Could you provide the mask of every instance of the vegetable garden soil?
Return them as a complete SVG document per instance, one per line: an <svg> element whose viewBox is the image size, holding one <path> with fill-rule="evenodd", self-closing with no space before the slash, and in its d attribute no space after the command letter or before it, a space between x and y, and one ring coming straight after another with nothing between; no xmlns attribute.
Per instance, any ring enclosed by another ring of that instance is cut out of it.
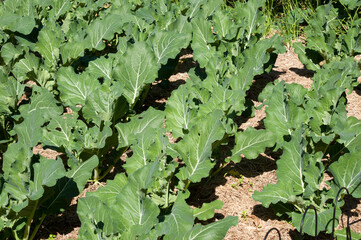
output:
<svg viewBox="0 0 361 240"><path fill-rule="evenodd" d="M272 210L262 207L261 203L253 200L252 195L255 190L260 191L269 183L276 183L276 160L280 157L280 153L267 154L267 151L254 160L243 159L240 163L235 164L230 162L219 172L208 181L206 180L190 188L191 196L187 201L193 206L198 207L205 203L218 199L224 202L223 208L216 211L215 217L212 222L230 215L239 217L239 222L237 226L231 228L224 239L230 240L241 239L263 239L269 229L276 227L280 230L283 239L293 239L297 238L298 233L294 226L283 220L279 220ZM309 88L311 88L313 72L306 69L291 48L285 53L279 55L274 68L269 74L258 76L248 93L248 98L257 106L261 104L257 101L259 94L269 81L285 80L286 83L297 83ZM58 216L47 218L38 233L37 239L47 239L51 237L59 240L68 239L76 239L80 224L76 211L78 198L84 197L86 192L94 191L106 183L104 181L99 183L89 183L79 197L73 199L71 207ZM165 104L172 91L185 82L188 76L187 71L196 65L190 52L184 50L174 74L171 76L168 83L163 83L159 81L154 84L144 107L150 106L161 107ZM348 115L361 119L361 90L356 90L347 96L348 102ZM265 107L255 111L254 117L247 120L240 119L240 129L245 129L250 126L258 129L263 128L263 118L265 118ZM351 213L350 223L361 219L361 199L350 199ZM54 158L59 154L49 149L45 150L38 146L33 150L48 158ZM357 233L361 233L361 220L352 225L352 230ZM341 222L338 228L345 227L346 217L343 213ZM118 169L115 169L108 178L113 178ZM277 239L275 232L267 239ZM329 236L320 236L319 239L329 239ZM123 163L126 159L125 153L122 157ZM224 154L229 150L224 146Z"/></svg>

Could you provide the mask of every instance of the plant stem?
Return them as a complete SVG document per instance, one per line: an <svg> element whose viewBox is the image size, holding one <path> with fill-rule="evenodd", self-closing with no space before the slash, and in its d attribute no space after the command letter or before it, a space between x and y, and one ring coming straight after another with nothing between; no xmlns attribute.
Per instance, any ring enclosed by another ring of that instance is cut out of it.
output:
<svg viewBox="0 0 361 240"><path fill-rule="evenodd" d="M184 191L185 190L187 190L191 182L188 178L187 181Z"/></svg>
<svg viewBox="0 0 361 240"><path fill-rule="evenodd" d="M222 166L218 168L217 169L217 170L212 173L209 177L210 180L212 178L225 168L229 163L230 162L227 163Z"/></svg>
<svg viewBox="0 0 361 240"><path fill-rule="evenodd" d="M43 213L40 219L40 221L35 227L29 239L29 240L33 240L36 234L40 227L46 216L46 215L47 214Z"/></svg>
<svg viewBox="0 0 361 240"><path fill-rule="evenodd" d="M168 208L169 202L169 192L170 182L168 182L166 192L165 209L166 208Z"/></svg>
<svg viewBox="0 0 361 240"><path fill-rule="evenodd" d="M98 165L94 170L93 178L95 181L99 181L100 170L99 167L101 164L101 160L99 155L100 149L97 149L96 156L97 156L99 160L99 164Z"/></svg>
<svg viewBox="0 0 361 240"><path fill-rule="evenodd" d="M326 152L331 144L334 143L334 142L336 138L333 139L333 140L329 142L323 151L323 157L326 153Z"/></svg>
<svg viewBox="0 0 361 240"><path fill-rule="evenodd" d="M32 221L35 214L35 212L37 208L38 202L40 200L36 200L35 204L30 215L27 220L25 228L25 230L24 234L23 239L29 239L29 237L31 226Z"/></svg>
<svg viewBox="0 0 361 240"><path fill-rule="evenodd" d="M110 165L107 169L103 174L102 176L98 177L97 181L99 181L105 177L106 177L107 173L108 174L118 161L119 159L115 161L114 164Z"/></svg>
<svg viewBox="0 0 361 240"><path fill-rule="evenodd" d="M16 240L20 240L20 239L17 234L15 230L13 229L11 229L13 235Z"/></svg>
<svg viewBox="0 0 361 240"><path fill-rule="evenodd" d="M296 204L294 205L298 210L299 211L302 213L304 212L304 210Z"/></svg>
<svg viewBox="0 0 361 240"><path fill-rule="evenodd" d="M168 180L166 192L167 193L166 196L165 207L168 208L169 204L169 196L170 184L171 180L173 177L174 173L173 172L169 178L169 182Z"/></svg>
<svg viewBox="0 0 361 240"><path fill-rule="evenodd" d="M122 156L129 148L130 147L126 147L123 149L124 150L119 153L121 154L118 154L116 159L107 169L100 177L98 177L97 181L99 181L105 177L112 169L119 160L121 155Z"/></svg>
<svg viewBox="0 0 361 240"><path fill-rule="evenodd" d="M95 169L94 167L93 178L96 182L97 181L99 180L99 167L98 165Z"/></svg>

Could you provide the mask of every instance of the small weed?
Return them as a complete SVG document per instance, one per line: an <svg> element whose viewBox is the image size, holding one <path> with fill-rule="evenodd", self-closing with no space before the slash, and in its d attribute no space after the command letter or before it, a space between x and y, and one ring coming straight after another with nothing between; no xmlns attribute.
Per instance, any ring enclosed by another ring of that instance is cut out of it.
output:
<svg viewBox="0 0 361 240"><path fill-rule="evenodd" d="M240 176L238 179L238 184L241 186L244 182L244 177L245 176L241 175Z"/></svg>
<svg viewBox="0 0 361 240"><path fill-rule="evenodd" d="M242 186L244 182L244 176L243 175L239 175L238 181L237 185L236 183L232 183L231 186L232 187L236 189L237 189L238 186Z"/></svg>
<svg viewBox="0 0 361 240"><path fill-rule="evenodd" d="M231 187L237 189L238 186L242 186L244 182L244 176L239 173L239 172L232 170L230 171L224 174L226 175L223 176L230 175L237 178L238 179L238 183L233 183L232 182Z"/></svg>
<svg viewBox="0 0 361 240"><path fill-rule="evenodd" d="M48 238L48 240L55 240L56 236L55 234L50 234Z"/></svg>
<svg viewBox="0 0 361 240"><path fill-rule="evenodd" d="M242 217L244 221L247 221L248 214L246 210L243 210L241 213L241 217Z"/></svg>

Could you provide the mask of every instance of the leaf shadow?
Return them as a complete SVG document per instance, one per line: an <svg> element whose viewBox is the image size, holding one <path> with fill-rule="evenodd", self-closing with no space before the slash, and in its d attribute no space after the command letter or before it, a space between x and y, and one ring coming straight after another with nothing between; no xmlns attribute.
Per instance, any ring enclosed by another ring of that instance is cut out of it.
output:
<svg viewBox="0 0 361 240"><path fill-rule="evenodd" d="M355 89L354 87L354 91L355 91L357 95L361 96L361 84L359 84Z"/></svg>
<svg viewBox="0 0 361 240"><path fill-rule="evenodd" d="M92 191L96 190L99 185L87 183L84 188L82 193L79 192L76 182L72 178L64 177L57 181L57 184L53 187L45 187L45 191L44 196L51 195L54 190L52 189L62 190L64 187L64 185L68 187L62 192L58 193L58 195L52 197L42 204L42 207L47 208L51 210L44 220L37 233L35 236L35 239L48 239L52 235L66 235L71 234L77 235L77 230L76 233L72 233L80 227L81 223L77 213L77 207L78 199L84 196L85 192Z"/></svg>
<svg viewBox="0 0 361 240"><path fill-rule="evenodd" d="M35 239L48 239L50 236L50 234L55 234L59 233L61 235L65 235L71 233L76 228L80 227L81 223L78 217L77 212L77 204L74 204L69 207L63 212L62 213L55 216L49 216L45 219L38 232L36 235Z"/></svg>
<svg viewBox="0 0 361 240"><path fill-rule="evenodd" d="M294 71L293 72L300 76L308 78L312 78L314 75L315 71L310 70L305 68L296 68L292 67L288 70Z"/></svg>
<svg viewBox="0 0 361 240"><path fill-rule="evenodd" d="M166 102L171 95L173 91L177 89L180 85L185 84L188 77L188 73L190 69L195 67L199 64L193 60L192 50L188 49L182 49L181 51L175 59L169 59L166 65L162 66L158 73L159 78L152 84L142 107L142 111L143 111L150 107L150 106L162 110L164 110Z"/></svg>
<svg viewBox="0 0 361 240"><path fill-rule="evenodd" d="M201 182L196 184L191 185L188 189L190 192L190 197L186 200L188 204L197 207L201 207L203 203L209 203L213 201L218 199L218 197L215 193L215 189L219 186L227 184L226 183L226 179L223 177L214 176L216 177L210 178L212 179L207 178L203 178Z"/></svg>
<svg viewBox="0 0 361 240"><path fill-rule="evenodd" d="M230 162L225 169L227 171L234 170L241 174L243 176L248 178L252 178L260 175L266 172L269 172L277 169L276 159L277 160L281 156L282 152L282 151L273 152L271 148L266 148L265 152L264 154L260 154L256 159L252 159L242 158L242 160L238 163Z"/></svg>
<svg viewBox="0 0 361 240"><path fill-rule="evenodd" d="M269 73L265 73L260 75L255 75L253 83L250 88L247 92L247 94L246 98L250 99L254 101L258 101L258 97L260 93L261 93L268 83L272 82L279 78L279 76L287 72L283 71L279 71L275 70L278 68L273 68Z"/></svg>

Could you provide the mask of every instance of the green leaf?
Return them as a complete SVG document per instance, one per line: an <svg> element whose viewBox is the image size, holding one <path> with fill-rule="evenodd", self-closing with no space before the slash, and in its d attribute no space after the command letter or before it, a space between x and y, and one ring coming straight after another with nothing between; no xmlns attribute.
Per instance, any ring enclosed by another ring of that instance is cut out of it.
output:
<svg viewBox="0 0 361 240"><path fill-rule="evenodd" d="M17 124L14 128L14 132L17 134L18 142L25 145L29 147L33 147L36 146L42 137L42 131L41 126L43 123L42 115L38 112L34 112L31 114L27 115L26 119L20 124Z"/></svg>
<svg viewBox="0 0 361 240"><path fill-rule="evenodd" d="M35 50L39 52L43 57L45 59L45 63L47 67L53 67L57 66L57 62L59 59L59 52L60 44L62 43L62 39L60 29L55 29L49 26L46 26L40 31L38 39Z"/></svg>
<svg viewBox="0 0 361 240"><path fill-rule="evenodd" d="M356 28L350 28L344 36L343 41L345 45L343 45L344 49L343 49L347 54L349 56L353 56L355 52L361 46L357 46L358 44L357 40L360 36L360 29Z"/></svg>
<svg viewBox="0 0 361 240"><path fill-rule="evenodd" d="M264 73L265 69L265 64L270 61L270 53L273 47L281 44L282 42L280 38L275 36L270 39L266 39L259 41L251 46L243 52L244 58L244 63L242 67L237 74L232 77L230 81L230 85L234 91L240 89L246 92L250 87L254 78L256 75Z"/></svg>
<svg viewBox="0 0 361 240"><path fill-rule="evenodd" d="M203 203L201 208L196 208L193 210L194 214L194 218L195 217L200 220L205 221L209 219L214 217L214 210L217 209L221 209L223 206L223 202L220 200L216 200L209 203Z"/></svg>
<svg viewBox="0 0 361 240"><path fill-rule="evenodd" d="M87 73L80 74L76 74L71 67L63 67L58 70L56 76L58 87L60 91L60 97L64 103L68 106L84 105L85 101L92 91L96 89L100 85L96 78L91 78Z"/></svg>
<svg viewBox="0 0 361 240"><path fill-rule="evenodd" d="M255 191L252 197L256 201L260 201L264 207L268 208L269 207L271 203L275 204L279 202L287 203L291 198L295 196L292 185L290 184L291 183L278 181L277 184L269 184L265 187L264 187L262 191Z"/></svg>
<svg viewBox="0 0 361 240"><path fill-rule="evenodd" d="M155 109L150 107L148 110L131 118L130 122L126 123L119 123L115 126L118 132L119 136L119 144L118 148L129 146L136 143L138 135L144 131L148 128L153 128L157 129L162 128L164 120L164 113Z"/></svg>
<svg viewBox="0 0 361 240"><path fill-rule="evenodd" d="M121 16L112 14L108 14L104 19L97 19L91 23L87 29L88 36L90 43L91 47L97 50L101 50L105 48L105 44L102 40L111 40L116 32L120 32L121 26L123 25L123 21Z"/></svg>
<svg viewBox="0 0 361 240"><path fill-rule="evenodd" d="M236 14L237 14L238 21L242 21L242 26L244 26L246 34L245 44L245 48L246 47L251 44L251 40L252 36L256 33L262 33L264 25L265 17L263 14L263 12L259 10L259 9L265 5L265 0L250 0L252 1L247 1L247 3L243 5L240 9L236 9L238 10Z"/></svg>
<svg viewBox="0 0 361 240"><path fill-rule="evenodd" d="M294 48L300 59L306 66L308 68L312 70L316 70L320 69L320 62L324 60L327 62L331 62L336 56L336 54L341 54L341 43L340 38L337 37L335 29L339 27L340 22L337 20L339 17L338 11L331 3L322 5L317 8L315 13L310 17L308 21L309 25L305 28L305 32L307 36L307 46L305 47L300 43L294 44Z"/></svg>
<svg viewBox="0 0 361 240"><path fill-rule="evenodd" d="M124 13L124 17L126 22L125 31L126 35L130 36L138 42L143 42L148 38L149 34L149 32L152 32L153 27L155 26L148 23L140 16L135 15L130 13Z"/></svg>
<svg viewBox="0 0 361 240"><path fill-rule="evenodd" d="M71 9L72 5L70 1L71 0L57 0L52 4L52 8L49 14L52 18L57 19L62 15Z"/></svg>
<svg viewBox="0 0 361 240"><path fill-rule="evenodd" d="M26 118L30 115L36 114L40 116L42 120L39 123L40 125L48 121L53 117L59 116L63 112L63 108L60 106L59 102L55 99L53 94L44 88L33 85L32 90L31 103L23 105L18 108L21 113L22 117Z"/></svg>
<svg viewBox="0 0 361 240"><path fill-rule="evenodd" d="M236 138L235 143L236 141L235 147L232 152L233 156L232 155L232 160L236 162L240 162L240 154L243 154L247 159L253 159L257 157L261 153L263 153L266 147L272 147L275 143L275 138L271 131L261 130L255 130L254 128L248 127L244 132L240 132L236 133L235 138Z"/></svg>
<svg viewBox="0 0 361 240"><path fill-rule="evenodd" d="M284 141L283 138L286 135L293 135L293 130L298 129L305 123L307 118L304 110L291 101L288 100L287 92L286 88L286 84L282 81L274 86L272 95L271 95L268 103L269 107L266 108L266 112L267 116L265 122L266 129L272 130L272 131L276 137L278 145Z"/></svg>
<svg viewBox="0 0 361 240"><path fill-rule="evenodd" d="M9 145L7 151L4 153L3 164L2 168L4 172L4 178L5 180L10 179L15 175L21 176L21 173L25 173L28 168L30 164L31 158L33 154L29 147L18 142L17 143L13 143Z"/></svg>
<svg viewBox="0 0 361 240"><path fill-rule="evenodd" d="M346 124L345 129L337 133L340 135L340 139L337 141L345 145L342 148L339 153L344 150L347 149L350 153L356 152L360 149L361 133L361 120L358 119L354 117L348 117L347 120Z"/></svg>
<svg viewBox="0 0 361 240"><path fill-rule="evenodd" d="M99 78L101 77L105 79L103 80L111 80L112 78L112 68L114 59L109 57L109 58L102 57L90 62L88 67L86 70L89 74L95 77Z"/></svg>
<svg viewBox="0 0 361 240"><path fill-rule="evenodd" d="M1 51L1 56L3 59L5 63L5 64L9 64L10 61L15 59L19 57L23 52L21 48L19 46L15 46L11 43L9 42L2 46Z"/></svg>
<svg viewBox="0 0 361 240"><path fill-rule="evenodd" d="M119 41L117 47L118 52L115 54L116 58L115 56L116 60L119 55L119 57L125 53L128 47L128 39L125 37L119 37Z"/></svg>
<svg viewBox="0 0 361 240"><path fill-rule="evenodd" d="M119 221L113 216L114 212L110 203L102 202L101 203L100 198L92 197L88 197L79 201L79 208L78 212L79 216L84 215L83 219L84 218L88 218L88 221L84 222L82 218L82 226L79 232L79 237L89 239L99 239L103 231L105 236L112 236L113 233L116 233L124 229L123 223Z"/></svg>
<svg viewBox="0 0 361 240"><path fill-rule="evenodd" d="M318 71L316 70L320 69L319 62L321 61L320 56L317 52L311 51L307 49L301 44L303 43L297 43L297 42L293 44L293 46L294 50L301 62L306 65L307 69L313 70L314 71Z"/></svg>
<svg viewBox="0 0 361 240"><path fill-rule="evenodd" d="M28 16L22 16L12 13L8 12L4 12L0 20L0 28L4 28L9 30L13 32L18 32L23 34L26 35L30 34L36 25L34 17Z"/></svg>
<svg viewBox="0 0 361 240"><path fill-rule="evenodd" d="M230 113L234 111L239 116L244 109L245 111L245 92L238 90L230 90L226 87L218 85L214 85L212 91L211 98L199 106L198 114L205 115L216 110L216 109L220 109L226 113Z"/></svg>
<svg viewBox="0 0 361 240"><path fill-rule="evenodd" d="M309 126L312 130L312 134L314 134L319 137L323 137L325 134L322 130L322 125L331 125L332 115L335 116L335 114L333 114L334 110L340 102L339 101L342 96L344 89L340 88L333 88L331 89L323 89L319 92L310 92L308 101L305 107L306 112L309 118ZM327 143L333 139L332 135L329 137L331 138ZM323 141L326 142L326 140L324 137Z"/></svg>
<svg viewBox="0 0 361 240"><path fill-rule="evenodd" d="M131 148L133 152L133 155L127 159L127 161L124 167L126 170L127 174L131 174L142 167L146 165L151 161L153 161L156 159L157 155L161 154L162 150L162 146L156 143L160 140L157 139L158 129L151 128L147 128L137 135L136 142Z"/></svg>
<svg viewBox="0 0 361 240"><path fill-rule="evenodd" d="M125 174L119 174L112 180L108 180L106 186L98 188L97 192L88 192L85 198L80 199L78 203L78 207L77 212L80 220L82 224L81 228L79 232L79 237L87 237L87 239L97 239L94 233L98 232L99 235L100 229L96 231L96 227L101 227L100 222L104 226L103 231L109 234L114 233L121 231L125 228L122 223L114 216L113 211L110 206L114 205L117 195L121 194L122 188L128 183Z"/></svg>
<svg viewBox="0 0 361 240"><path fill-rule="evenodd" d="M221 0L211 0L213 1L209 1L204 5L202 6L203 14L203 16L208 17L215 14L220 11L220 9L222 5L224 2Z"/></svg>
<svg viewBox="0 0 361 240"><path fill-rule="evenodd" d="M172 29L181 34L191 34L192 32L192 26L190 22L188 22L187 17L182 15L179 15L175 21L168 26L168 29Z"/></svg>
<svg viewBox="0 0 361 240"><path fill-rule="evenodd" d="M25 58L19 60L14 66L12 70L12 72L15 76L18 81L23 81L28 79L27 74L28 73L38 69L39 65L39 58L34 55L35 54L30 53L26 53L25 56Z"/></svg>
<svg viewBox="0 0 361 240"><path fill-rule="evenodd" d="M189 1L191 5L190 6L187 12L187 15L189 19L191 19L195 16L196 16L198 12L199 12L202 5L206 3L206 0L191 0Z"/></svg>
<svg viewBox="0 0 361 240"><path fill-rule="evenodd" d="M198 224L192 228L192 229L185 233L182 237L183 240L214 240L223 239L225 236L228 230L231 226L236 226L238 223L238 217L232 216L227 216L227 217L223 219L204 226Z"/></svg>
<svg viewBox="0 0 361 240"><path fill-rule="evenodd" d="M70 60L74 60L73 61L80 57L84 55L84 50L85 50L87 45L85 41L84 40L82 41L68 42L60 47L60 53L63 65L69 62L73 62Z"/></svg>
<svg viewBox="0 0 361 240"><path fill-rule="evenodd" d="M67 173L65 177L60 179L53 188L53 194L49 200L45 204L47 213L57 213L60 209L64 207L70 199L78 195L83 189L85 185L87 180L91 177L92 171L98 164L98 160L97 156L94 156L80 164L69 171Z"/></svg>
<svg viewBox="0 0 361 240"><path fill-rule="evenodd" d="M169 99L168 99L165 111L166 116L166 120L165 124L168 131L171 132L173 137L176 138L184 136L184 132L188 131L191 127L191 121L195 118L196 114L195 110L192 110L191 106L192 104L191 100L189 96L190 93L189 86L185 84L180 86L177 90L173 92Z"/></svg>
<svg viewBox="0 0 361 240"><path fill-rule="evenodd" d="M15 110L18 100L18 99L23 92L24 90L24 86L13 78L11 76L10 78L6 78L5 76L0 73L0 114L10 114Z"/></svg>
<svg viewBox="0 0 361 240"><path fill-rule="evenodd" d="M87 121L93 121L96 125L100 127L102 121L109 122L113 120L114 113L117 107L116 102L121 95L122 91L122 86L120 82L115 82L111 86L109 82L102 84L99 88L95 89L92 93L90 93L85 102L85 105L83 109L83 114Z"/></svg>
<svg viewBox="0 0 361 240"><path fill-rule="evenodd" d="M341 229L343 230L337 230L335 231L335 235L337 239L338 240L348 240L346 230L346 228ZM356 233L351 230L351 240L357 240L361 239L361 233Z"/></svg>
<svg viewBox="0 0 361 240"><path fill-rule="evenodd" d="M57 116L52 118L48 125L43 129L43 133L42 142L44 146L54 146L60 148L62 145L66 149L70 151L74 149L77 149L76 144L75 137L73 134L73 128L77 125L77 121L78 115L75 113L71 115L70 114Z"/></svg>
<svg viewBox="0 0 361 240"><path fill-rule="evenodd" d="M269 207L271 203L275 204L280 201L284 203L290 202L297 205L297 201L294 200L297 195L306 193L306 183L304 179L304 172L309 163L305 149L307 144L302 135L302 130L297 130L292 136L291 141L284 144L283 149L283 153L281 157L277 162L277 168L276 172L278 180L277 184L270 184L265 187L262 192L256 192L252 195L254 199L262 202L265 207ZM311 161L311 165L316 163L318 161ZM314 169L307 169L310 171Z"/></svg>
<svg viewBox="0 0 361 240"><path fill-rule="evenodd" d="M112 136L113 132L110 126L111 126L111 122L105 122L103 127L102 128L95 126L90 128L84 129L84 134L82 139L82 143L85 149L89 149L91 150L104 148L108 137Z"/></svg>
<svg viewBox="0 0 361 240"><path fill-rule="evenodd" d="M211 27L211 23L207 21L200 18L194 18L196 19L192 20L193 32L192 44L191 44L193 51L193 56L195 60L199 62L200 66L201 67L205 67L208 63L209 61L216 52L214 48L215 47L211 47L210 43L213 43L215 41L213 37Z"/></svg>
<svg viewBox="0 0 361 240"><path fill-rule="evenodd" d="M132 232L137 235L147 234L154 226L158 221L157 217L160 211L157 205L146 195L140 191L142 188L146 188L148 184L153 182L152 175L153 177L157 168L153 168L158 164L150 164L140 169L132 175L135 178L129 180L130 182L122 188L122 192L117 196L116 200L118 204L116 205L114 210L119 213L118 218L124 225L128 232Z"/></svg>
<svg viewBox="0 0 361 240"><path fill-rule="evenodd" d="M150 187L153 181L153 177L157 174L158 164L154 163L146 166L138 170L128 178L127 183L125 177L117 178L110 189L107 185L103 191L97 192L90 194L85 198L80 200L78 212L82 223L82 227L80 231L80 236L95 236L99 237L104 235L117 236L126 239L132 239L149 233L152 228L158 223L157 217L160 212L158 207L145 193L146 189ZM102 194L104 190L110 196L104 201ZM117 185L122 188L117 188L113 195L109 191Z"/></svg>
<svg viewBox="0 0 361 240"><path fill-rule="evenodd" d="M189 43L190 43L191 35L189 34L181 34L177 32L173 31L157 31L151 36L151 40L154 52L157 62L158 63L165 65L167 63L168 59L173 59L179 54L181 49L184 48L188 47Z"/></svg>
<svg viewBox="0 0 361 240"><path fill-rule="evenodd" d="M224 38L228 35L231 25L232 27L232 22L229 15L222 11L219 11L215 12L214 20L215 24L214 30L217 34L223 38Z"/></svg>
<svg viewBox="0 0 361 240"><path fill-rule="evenodd" d="M4 6L3 6L6 12L11 12L16 13L20 16L32 16L35 14L34 9L34 5L39 1L24 0L20 0L22 1L4 1Z"/></svg>
<svg viewBox="0 0 361 240"><path fill-rule="evenodd" d="M283 153L281 157L277 162L277 172L276 170L278 181L287 183L292 185L295 193L298 194L304 193L306 186L303 175L304 170L307 165L306 154L306 147L307 143L304 139L302 135L303 135L301 130L297 130L293 135L291 141L284 144L283 149Z"/></svg>
<svg viewBox="0 0 361 240"><path fill-rule="evenodd" d="M349 190L350 194L355 198L361 198L361 158L358 152L354 152L352 153L343 155L339 158L337 162L332 163L329 168L329 170L334 178L333 178L338 188L345 187Z"/></svg>
<svg viewBox="0 0 361 240"><path fill-rule="evenodd" d="M321 212L317 211L317 235L322 231L332 232L332 228L333 208L328 208L330 209L322 210ZM316 223L315 218L315 214L313 209L309 209L304 220L303 228L303 232L311 236L315 236L315 229ZM292 221L296 227L299 232L300 230L301 222L303 215L303 213L292 212ZM341 214L341 210L338 208L336 211L336 221Z"/></svg>
<svg viewBox="0 0 361 240"><path fill-rule="evenodd" d="M66 175L66 171L63 164L62 159L55 160L51 159L47 159L41 156L40 162L33 165L34 171L34 178L33 182L30 182L30 193L29 198L32 200L36 200L42 197L44 192L43 186L51 187L55 185L57 180Z"/></svg>
<svg viewBox="0 0 361 240"><path fill-rule="evenodd" d="M221 122L220 119L224 112L217 110L198 121L197 125L193 127L190 131L190 133L184 136L183 140L176 145L176 149L179 153L182 159L185 163L186 167L182 168L177 176L179 178L182 180L188 179L194 182L199 182L204 177L208 176L211 169L214 165L214 163L212 163L210 158L212 153L212 144L216 141L222 139L225 133L225 131Z"/></svg>
<svg viewBox="0 0 361 240"><path fill-rule="evenodd" d="M176 200L172 208L171 213L166 215L164 220L165 221L157 225L159 235L165 235L164 238L165 240L170 239L178 239L186 232L193 228L194 217L192 211L192 210L189 206L185 201L183 195L178 195Z"/></svg>
<svg viewBox="0 0 361 240"><path fill-rule="evenodd" d="M129 47L127 51L119 60L119 64L114 68L114 72L115 78L124 84L124 96L128 101L131 106L134 106L142 90L145 85L153 82L157 77L160 64L156 63L154 56L152 52L148 46L143 42L136 42L130 49Z"/></svg>
<svg viewBox="0 0 361 240"><path fill-rule="evenodd" d="M321 184L324 178L324 172L325 168L321 161L324 154L320 151L315 154L313 154L310 158L310 155L307 156L309 161L309 165L305 167L305 171L303 173L307 187L306 192L310 190L312 193L310 194L312 194L320 189L321 189Z"/></svg>
<svg viewBox="0 0 361 240"><path fill-rule="evenodd" d="M89 192L85 195L88 197L96 197L107 203L115 203L116 197L117 195L121 194L121 190L128 182L126 175L122 173L123 174L117 174L113 180L107 180L106 186L98 188L98 190L94 192Z"/></svg>

